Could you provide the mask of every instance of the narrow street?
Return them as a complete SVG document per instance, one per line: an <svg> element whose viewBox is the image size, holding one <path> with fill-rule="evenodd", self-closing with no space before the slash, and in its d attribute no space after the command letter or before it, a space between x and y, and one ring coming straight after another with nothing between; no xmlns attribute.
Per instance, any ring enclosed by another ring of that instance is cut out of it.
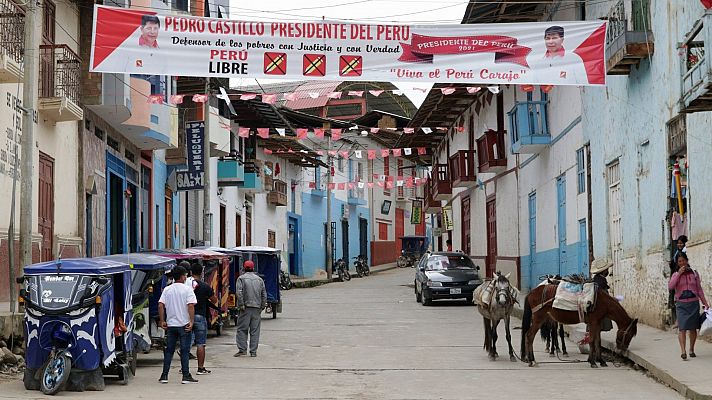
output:
<svg viewBox="0 0 712 400"><path fill-rule="evenodd" d="M520 362L512 363L505 357L491 363L482 349L483 338L481 318L474 308L458 302L437 303L429 308L415 302L412 289L413 269L397 269L366 278L308 289L296 289L283 293L285 300L284 311L277 320L265 319L262 325L262 339L257 358L234 358L234 329L229 329L222 337L209 339L207 367L214 372L209 376L199 376L199 385L181 385L178 380L179 360L175 358L169 384L163 386L157 382L161 367L160 352L143 355L139 362L138 376L125 387L109 384L104 392L75 393L63 392L60 397L69 399L160 398L210 398L229 395L233 398L267 399L481 399L489 397L531 399L671 399L680 398L677 393L638 372L623 366L593 370L585 363L560 363L542 353L544 345L536 340L540 367L530 369ZM45 398L38 392L25 392L20 381L0 384L0 398ZM506 341L501 327L499 353L506 356ZM516 350L519 343L519 330L513 330ZM571 360L586 358L573 350ZM191 361L191 369L194 373L195 361Z"/></svg>

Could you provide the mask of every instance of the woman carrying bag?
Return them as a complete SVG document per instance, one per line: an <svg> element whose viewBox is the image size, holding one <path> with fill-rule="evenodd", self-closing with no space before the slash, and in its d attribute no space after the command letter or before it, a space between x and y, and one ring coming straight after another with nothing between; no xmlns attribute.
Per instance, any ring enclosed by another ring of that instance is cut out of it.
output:
<svg viewBox="0 0 712 400"><path fill-rule="evenodd" d="M672 276L669 282L669 289L675 291L675 301L678 327L679 331L678 337L681 350L681 358L687 361L686 344L686 332L689 332L690 341L689 356L692 358L696 357L694 350L695 344L697 337L697 331L700 327L700 308L699 304L701 301L706 310L709 306L705 296L701 284L699 274L690 267L688 263L688 257L686 253L680 253L677 260L679 269Z"/></svg>

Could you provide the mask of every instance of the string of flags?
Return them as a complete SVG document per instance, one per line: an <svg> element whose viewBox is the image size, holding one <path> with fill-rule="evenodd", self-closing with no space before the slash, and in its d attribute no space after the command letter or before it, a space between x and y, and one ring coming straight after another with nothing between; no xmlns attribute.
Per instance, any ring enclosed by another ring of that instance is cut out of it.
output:
<svg viewBox="0 0 712 400"><path fill-rule="evenodd" d="M435 132L445 132L449 129L446 127L416 127L394 128L362 127L354 126L347 131L355 131L362 136L368 136L368 134L375 134L383 130L395 133L414 134L419 131L428 134ZM344 133L344 129L338 128L325 129L319 128L308 129L306 128L299 128L295 131L297 140L304 140L310 137L318 139L323 139L328 131L332 140L336 141L341 139ZM247 138L252 134L264 139L268 139L270 134L270 128L265 127L259 128L239 127L237 130L238 137ZM286 128L275 128L279 136L283 137L287 136ZM464 126L454 126L455 132L462 133L465 131Z"/></svg>
<svg viewBox="0 0 712 400"><path fill-rule="evenodd" d="M296 151L292 149L282 150L273 150L266 148L262 149L266 155L279 154L285 154L300 153L321 156L327 155L333 157L347 159L353 157L356 159L361 159L365 158L369 160L373 160L377 158L386 158L390 156L397 157L415 155L413 154L422 155L427 154L427 149L424 147L417 147L415 148L395 148L391 149L387 148L377 149L349 150L319 150L315 151L299 150Z"/></svg>
<svg viewBox="0 0 712 400"><path fill-rule="evenodd" d="M424 185L428 182L428 178L423 177L403 176L390 176L374 174L374 181L370 182L366 182L358 180L347 182L333 182L332 183L320 185L331 190L348 190L369 188L369 189L377 187L385 189L390 189L403 187L408 188L418 187ZM314 181L308 183L309 189L316 189L318 185Z"/></svg>

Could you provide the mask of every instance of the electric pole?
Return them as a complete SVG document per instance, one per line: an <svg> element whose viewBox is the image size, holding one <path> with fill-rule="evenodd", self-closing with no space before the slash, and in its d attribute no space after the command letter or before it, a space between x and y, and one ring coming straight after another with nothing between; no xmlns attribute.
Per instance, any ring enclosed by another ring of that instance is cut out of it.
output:
<svg viewBox="0 0 712 400"><path fill-rule="evenodd" d="M330 280L332 279L333 262L332 235L331 220L332 222L331 211L331 200L332 168L332 158L329 152L331 149L331 133L328 137L327 162L327 228L326 243L327 261L326 265L327 279Z"/></svg>
<svg viewBox="0 0 712 400"><path fill-rule="evenodd" d="M36 111L37 95L37 86L39 75L39 30L42 25L38 17L38 4L36 0L31 0L27 3L25 17L25 33L23 63L24 67L23 97L22 104L23 110L21 148L22 158L20 175L21 181L20 190L21 194L20 203L20 237L21 261L24 266L32 264L32 234L33 210L33 189L34 131L34 116ZM54 74L49 75L54 79ZM11 287L15 285L13 281Z"/></svg>
<svg viewBox="0 0 712 400"><path fill-rule="evenodd" d="M204 105L204 143L203 148L205 161L204 159L203 182L204 186L203 193L204 212L203 225L203 241L205 246L210 246L211 244L212 221L210 187L210 169L211 171L210 146L210 78L206 77L205 91L208 97Z"/></svg>

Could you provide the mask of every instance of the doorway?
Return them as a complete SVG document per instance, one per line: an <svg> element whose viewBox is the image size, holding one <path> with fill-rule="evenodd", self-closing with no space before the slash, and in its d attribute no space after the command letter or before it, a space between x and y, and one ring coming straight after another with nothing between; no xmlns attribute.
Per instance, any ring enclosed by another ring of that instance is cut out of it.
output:
<svg viewBox="0 0 712 400"><path fill-rule="evenodd" d="M224 204L220 204L219 219L220 217L220 236L219 241L220 247L225 248L226 246L226 207Z"/></svg>
<svg viewBox="0 0 712 400"><path fill-rule="evenodd" d="M39 197L38 228L39 232L42 236L41 257L41 261L51 261L53 258L53 236L54 214L54 160L49 156L41 152L39 153Z"/></svg>
<svg viewBox="0 0 712 400"><path fill-rule="evenodd" d="M138 251L139 245L139 221L138 198L137 194L138 194L137 186L130 182L126 185L131 195L127 195L125 200L129 218L128 223L128 236L129 252L133 253Z"/></svg>
<svg viewBox="0 0 712 400"><path fill-rule="evenodd" d="M251 211L248 207L247 209L246 222L246 245L251 247L252 243L252 222Z"/></svg>
<svg viewBox="0 0 712 400"><path fill-rule="evenodd" d="M401 242L401 238L405 235L404 218L404 210L400 208L396 208L395 219L395 242L396 244L394 248L394 252L396 251L395 249L399 246Z"/></svg>
<svg viewBox="0 0 712 400"><path fill-rule="evenodd" d="M578 274L585 273L587 276L589 271L588 260L588 249L587 228L587 224L586 219L580 219L579 222L579 235L578 258Z"/></svg>
<svg viewBox="0 0 712 400"><path fill-rule="evenodd" d="M141 250L150 249L152 246L152 239L153 237L152 230L151 201L152 195L151 184L152 178L151 169L145 165L141 165L141 183L140 200L141 244L140 246ZM155 246L159 246L157 242Z"/></svg>
<svg viewBox="0 0 712 400"><path fill-rule="evenodd" d="M348 266L350 260L349 247L349 224L348 220L342 220L342 256Z"/></svg>
<svg viewBox="0 0 712 400"><path fill-rule="evenodd" d="M165 248L173 248L173 230L174 226L173 219L173 193L167 186L165 189L165 211L164 209L165 217L165 223L164 221L165 229Z"/></svg>
<svg viewBox="0 0 712 400"><path fill-rule="evenodd" d="M92 257L93 255L92 247L93 243L93 234L92 230L93 224L93 198L92 194L87 193L85 196L85 216L86 214L85 223L85 257Z"/></svg>
<svg viewBox="0 0 712 400"><path fill-rule="evenodd" d="M534 270L536 263L536 239L537 241L536 232L536 192L532 192L529 196L528 200L529 216L529 265L530 287L534 285Z"/></svg>
<svg viewBox="0 0 712 400"><path fill-rule="evenodd" d="M237 247L241 246L242 240L242 219L240 214L236 214L235 220L236 226L236 233L235 246Z"/></svg>
<svg viewBox="0 0 712 400"><path fill-rule="evenodd" d="M487 229L487 251L486 274L487 277L493 277L497 266L497 237L496 214L496 198L493 198L487 201L486 205L487 217L486 221Z"/></svg>
<svg viewBox="0 0 712 400"><path fill-rule="evenodd" d="M368 220L364 218L359 218L359 245L360 255L365 256L369 255L368 254Z"/></svg>
<svg viewBox="0 0 712 400"><path fill-rule="evenodd" d="M107 197L109 198L108 211L108 225L107 227L108 239L107 254L120 254L124 252L124 218L123 195L124 180L113 172L109 172L109 190L107 190Z"/></svg>
<svg viewBox="0 0 712 400"><path fill-rule="evenodd" d="M301 251L302 249L300 244L301 238L301 217L292 213L288 213L287 223L288 225L288 240L287 245L289 274L300 276L302 275L301 266Z"/></svg>
<svg viewBox="0 0 712 400"><path fill-rule="evenodd" d="M467 255L471 255L471 245L470 210L470 197L466 196L461 199L462 220L461 233L461 244L463 252Z"/></svg>
<svg viewBox="0 0 712 400"><path fill-rule="evenodd" d="M567 244L566 225L566 180L564 175L557 178L557 204L558 214L557 221L559 268L558 274L562 276L568 274L567 265L566 242Z"/></svg>

